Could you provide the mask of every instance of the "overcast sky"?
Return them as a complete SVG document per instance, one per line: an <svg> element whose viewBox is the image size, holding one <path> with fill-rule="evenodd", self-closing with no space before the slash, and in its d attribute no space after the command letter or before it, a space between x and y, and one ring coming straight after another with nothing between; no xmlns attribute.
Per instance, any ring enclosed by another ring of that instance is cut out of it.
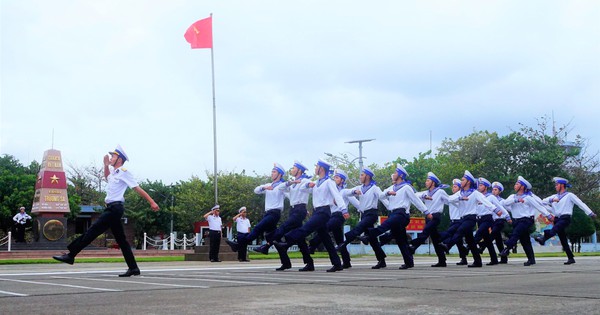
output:
<svg viewBox="0 0 600 315"><path fill-rule="evenodd" d="M365 162L382 164L400 157L409 159L429 149L431 130L434 149L446 137L455 139L477 130L495 131L502 135L518 128L519 122L534 126L537 117L553 114L560 125L572 121L572 136L582 134L596 153L600 148L600 1L164 1L62 1L1 0L1 33L0 154L12 154L26 165L33 160L40 161L45 150L51 148L54 129L54 148L62 151L64 161L81 167L95 162L100 167L103 155L120 143L132 160L128 166L138 179L160 180L168 184L213 171L211 64L210 49L191 49L182 34L194 22L213 14L219 170L269 173L274 161L290 168L295 158L311 166L325 152L358 154L358 146L343 143L355 139L376 138L364 146Z"/></svg>

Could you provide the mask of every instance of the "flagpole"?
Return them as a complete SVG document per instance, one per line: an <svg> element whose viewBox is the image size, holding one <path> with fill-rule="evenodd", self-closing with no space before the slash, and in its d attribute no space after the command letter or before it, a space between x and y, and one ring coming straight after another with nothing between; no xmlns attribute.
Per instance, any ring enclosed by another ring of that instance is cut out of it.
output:
<svg viewBox="0 0 600 315"><path fill-rule="evenodd" d="M215 82L214 59L214 52L213 54L214 46L214 40L211 46L211 58L212 80L212 85L213 107L213 137L214 149L213 147L214 153L214 189L215 205L218 204L218 188L217 165L217 145L216 122L216 107L215 86ZM211 19L212 24L212 12L210 15Z"/></svg>

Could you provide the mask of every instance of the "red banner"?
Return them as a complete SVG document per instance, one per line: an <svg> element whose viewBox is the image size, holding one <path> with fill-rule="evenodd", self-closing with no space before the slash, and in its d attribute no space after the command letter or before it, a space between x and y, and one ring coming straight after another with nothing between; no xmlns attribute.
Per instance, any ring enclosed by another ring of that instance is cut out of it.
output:
<svg viewBox="0 0 600 315"><path fill-rule="evenodd" d="M42 188L67 189L67 180L65 172L51 171L43 171L38 175L38 179L36 183L36 189Z"/></svg>
<svg viewBox="0 0 600 315"><path fill-rule="evenodd" d="M406 228L407 231L421 231L424 229L425 225L425 218L421 217L411 217L409 223ZM379 223L381 224L387 220L388 216L380 216L379 219Z"/></svg>

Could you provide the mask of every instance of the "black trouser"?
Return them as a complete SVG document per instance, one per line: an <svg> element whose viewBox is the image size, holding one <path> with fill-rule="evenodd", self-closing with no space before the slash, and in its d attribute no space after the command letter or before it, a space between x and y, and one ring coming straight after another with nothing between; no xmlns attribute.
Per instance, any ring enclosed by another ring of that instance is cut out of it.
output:
<svg viewBox="0 0 600 315"><path fill-rule="evenodd" d="M440 233L442 241L443 242L450 239L460 226L461 222L459 218L455 220L451 220L451 223L447 230L441 233ZM462 259L466 259L467 253L468 255L468 250L464 245L462 241L455 243L459 253L459 257Z"/></svg>
<svg viewBox="0 0 600 315"><path fill-rule="evenodd" d="M410 218L405 209L399 209L393 211L386 221L382 223L378 228L369 228L369 240L378 261L381 261L385 259L386 255L381 246L377 237L389 230L396 241L404 260L405 265L412 267L414 264L413 256L409 249L407 240L406 227L410 223Z"/></svg>
<svg viewBox="0 0 600 315"><path fill-rule="evenodd" d="M67 247L69 250L69 256L74 257L100 235L110 228L116 241L120 248L127 264L130 269L138 268L136 261L129 243L127 242L123 226L121 219L125 210L123 203L116 202L109 204L101 215L84 234L72 241Z"/></svg>
<svg viewBox="0 0 600 315"><path fill-rule="evenodd" d="M25 235L25 224L21 224L17 223L15 225L15 242L25 242L24 233Z"/></svg>
<svg viewBox="0 0 600 315"><path fill-rule="evenodd" d="M242 247L241 243L238 247L238 260L246 260L247 258L247 246L245 243ZM245 233L237 232L237 239L243 238L247 236L250 233Z"/></svg>
<svg viewBox="0 0 600 315"><path fill-rule="evenodd" d="M493 245L493 240L490 232L490 228L494 225L494 221L491 214L488 215L485 215L478 217L477 222L478 228L475 234L474 238L474 242L478 245L481 240L483 240L485 249L486 247L489 253L491 262L498 263L497 254Z"/></svg>
<svg viewBox="0 0 600 315"><path fill-rule="evenodd" d="M345 243L349 243L351 242L363 233L369 232L367 231L374 226L378 219L378 209L371 209L362 213L360 222L351 230L345 234Z"/></svg>
<svg viewBox="0 0 600 315"><path fill-rule="evenodd" d="M272 209L267 211L259 223L253 228L251 232L244 236L245 237L238 238L238 244L242 246L246 246L258 237L265 233L265 237L268 243L272 242L271 236L272 237L276 228L281 216L281 210L276 209Z"/></svg>
<svg viewBox="0 0 600 315"><path fill-rule="evenodd" d="M501 218L494 220L492 227L491 233L490 233L493 240L495 241L498 252L502 252L503 248L504 250L504 245L502 235L502 231L506 222L506 220ZM506 262L508 258L504 257L499 258L502 262Z"/></svg>
<svg viewBox="0 0 600 315"><path fill-rule="evenodd" d="M285 234L295 229L302 227L303 222L307 215L306 204L299 204L294 206L290 210L289 215L287 220L278 227L271 237L272 239L267 241L269 245L273 241L281 241L281 240ZM281 264L286 266L292 264L287 253L283 253L281 249L276 247L276 248L280 257ZM302 252L304 262L307 263L310 261L310 254L306 252Z"/></svg>
<svg viewBox="0 0 600 315"><path fill-rule="evenodd" d="M473 230L476 224L476 215L466 215L461 218L460 225L455 232L451 238L444 241L448 248L450 248L455 245L462 241L463 236L468 247L472 254L474 259L474 264L481 264L481 257L477 245L474 241Z"/></svg>
<svg viewBox="0 0 600 315"><path fill-rule="evenodd" d="M569 259L573 259L574 256L570 247L567 240L566 233L566 228L570 225L571 221L571 215L562 215L562 216L555 218L553 227L549 230L545 230L543 238L546 240L556 235L558 235L560 241L564 251Z"/></svg>
<svg viewBox="0 0 600 315"><path fill-rule="evenodd" d="M534 223L534 217L521 217L513 220L513 231L509 239L505 242L506 248L511 249L516 246L518 240L519 240L530 263L535 263L535 257L530 238L530 234L529 229Z"/></svg>
<svg viewBox="0 0 600 315"><path fill-rule="evenodd" d="M419 233L417 237L410 242L412 246L416 249L426 241L429 236L434 247L435 252L438 257L438 261L442 263L446 261L445 251L441 247L440 249L439 243L441 242L441 238L440 234L437 229L441 221L441 213L432 213L432 219L426 218L426 223L424 228L421 233Z"/></svg>
<svg viewBox="0 0 600 315"><path fill-rule="evenodd" d="M332 235L334 239L336 244L339 245L344 242L344 238L343 227L345 220L341 212L337 211L337 212L332 213L330 218L327 224L327 229ZM339 250L342 257L343 264L346 265L350 264L350 255L346 247L343 247ZM320 237L317 233L309 242L310 247L317 248L322 242Z"/></svg>
<svg viewBox="0 0 600 315"><path fill-rule="evenodd" d="M221 237L221 231L211 230L209 230L210 247L209 250L209 258L211 261L215 260L219 260L219 252Z"/></svg>

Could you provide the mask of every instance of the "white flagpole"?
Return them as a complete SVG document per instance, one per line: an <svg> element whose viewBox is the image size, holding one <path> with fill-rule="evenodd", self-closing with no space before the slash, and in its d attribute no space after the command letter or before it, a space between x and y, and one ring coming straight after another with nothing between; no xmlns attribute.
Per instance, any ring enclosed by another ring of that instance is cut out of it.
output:
<svg viewBox="0 0 600 315"><path fill-rule="evenodd" d="M214 193L215 201L215 205L218 204L218 189L217 166L217 144L216 121L216 108L215 85L215 81L214 60L214 56L213 52L214 48L214 39L211 48L211 58L212 80L212 85L213 107L213 137L214 149L213 147L214 153L214 186L215 190ZM212 25L212 13L210 14L211 20Z"/></svg>

